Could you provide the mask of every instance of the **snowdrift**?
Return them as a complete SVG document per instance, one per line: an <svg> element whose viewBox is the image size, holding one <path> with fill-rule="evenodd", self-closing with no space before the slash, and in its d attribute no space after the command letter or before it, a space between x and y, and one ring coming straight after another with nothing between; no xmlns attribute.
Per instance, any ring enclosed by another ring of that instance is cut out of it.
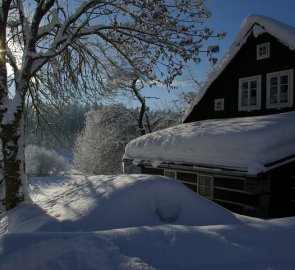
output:
<svg viewBox="0 0 295 270"><path fill-rule="evenodd" d="M34 204L22 204L0 220L0 269L53 270L132 269L285 269L295 269L295 262L293 244L295 237L295 217L266 221L235 215L210 201L195 194L180 183L166 177L141 175L101 176L86 177L79 175L58 178L35 178L30 181L31 194Z"/></svg>
<svg viewBox="0 0 295 270"><path fill-rule="evenodd" d="M231 224L240 222L232 213L218 205L194 193L178 182L166 177L145 175L121 175L119 176L95 176L91 177L77 176L73 178L64 178L62 182L58 180L48 183L48 178L35 178L31 185L33 190L32 195L36 204L23 204L10 213L10 220L8 228L9 233L15 232L74 231L94 231L130 227L163 225L161 224L202 225Z"/></svg>

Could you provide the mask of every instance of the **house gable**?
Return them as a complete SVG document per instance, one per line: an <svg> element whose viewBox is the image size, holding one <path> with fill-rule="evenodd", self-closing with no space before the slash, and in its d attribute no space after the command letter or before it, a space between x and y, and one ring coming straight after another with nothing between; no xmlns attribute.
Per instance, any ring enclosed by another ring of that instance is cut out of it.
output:
<svg viewBox="0 0 295 270"><path fill-rule="evenodd" d="M269 33L254 23L247 33L244 39L240 39L230 48L236 52L229 52L216 71L209 77L209 81L201 91L200 97L196 99L186 113L183 119L184 123L208 119L228 118L272 114L290 111L295 109L293 98L295 95L293 79L295 66L295 51L288 44ZM267 106L267 100L270 100L269 93L269 74L283 71L287 73L290 79L288 87L292 87L289 94L291 101L287 104L283 104L276 106ZM251 78L255 78L260 75L258 94L259 95L256 101L254 99L255 106L250 106L250 89L249 90L249 108L241 109L241 81L243 81L247 92L247 81L250 88ZM257 49L266 49L261 45L267 45L268 52L268 56L257 59ZM223 110L217 110L215 106L217 100L223 100ZM262 29L261 33L257 33L257 29Z"/></svg>

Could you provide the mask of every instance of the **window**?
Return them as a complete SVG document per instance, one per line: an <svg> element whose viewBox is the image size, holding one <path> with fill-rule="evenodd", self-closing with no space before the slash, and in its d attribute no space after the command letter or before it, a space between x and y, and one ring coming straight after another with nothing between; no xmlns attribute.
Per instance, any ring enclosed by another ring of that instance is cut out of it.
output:
<svg viewBox="0 0 295 270"><path fill-rule="evenodd" d="M214 110L216 111L220 111L224 110L224 100L223 98L221 99L215 99L214 102Z"/></svg>
<svg viewBox="0 0 295 270"><path fill-rule="evenodd" d="M266 43L258 45L257 46L257 60L266 59L264 58L269 58L270 54L270 43Z"/></svg>
<svg viewBox="0 0 295 270"><path fill-rule="evenodd" d="M256 110L260 109L261 105L261 77L260 75L258 76L243 78L239 79L239 98L238 107L239 111L247 111Z"/></svg>
<svg viewBox="0 0 295 270"><path fill-rule="evenodd" d="M169 177L173 179L176 179L176 171L170 170L164 170L164 176Z"/></svg>
<svg viewBox="0 0 295 270"><path fill-rule="evenodd" d="M269 108L274 108L291 107L293 104L293 70L285 70L287 71L283 71L271 73L267 74L267 98L266 107Z"/></svg>
<svg viewBox="0 0 295 270"><path fill-rule="evenodd" d="M198 177L198 193L201 195L210 199L213 199L213 177L209 175L199 174Z"/></svg>

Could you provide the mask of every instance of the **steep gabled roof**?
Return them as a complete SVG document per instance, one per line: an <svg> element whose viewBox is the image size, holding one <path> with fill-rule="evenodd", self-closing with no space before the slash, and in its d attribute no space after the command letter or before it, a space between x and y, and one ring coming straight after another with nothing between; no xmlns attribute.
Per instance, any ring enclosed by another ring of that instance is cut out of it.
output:
<svg viewBox="0 0 295 270"><path fill-rule="evenodd" d="M295 27L288 25L265 16L259 15L251 15L245 18L241 26L240 31L238 35L226 54L222 59L216 66L213 72L209 76L206 82L200 91L197 97L193 100L188 108L185 112L183 118L183 123L192 112L194 108L199 102L202 98L210 86L217 78L234 57L238 53L241 48L246 42L250 34L252 34L256 37L266 32L270 34L279 40L283 44L290 48L290 50L295 50Z"/></svg>
<svg viewBox="0 0 295 270"><path fill-rule="evenodd" d="M142 136L132 141L126 146L124 158L132 160L139 163L144 161L150 163L154 166L164 163L185 164L193 166L211 166L217 168L221 168L242 171L248 174L253 175L267 171L282 164L295 160L295 112L285 113L263 116L223 119L201 121L184 124Z"/></svg>

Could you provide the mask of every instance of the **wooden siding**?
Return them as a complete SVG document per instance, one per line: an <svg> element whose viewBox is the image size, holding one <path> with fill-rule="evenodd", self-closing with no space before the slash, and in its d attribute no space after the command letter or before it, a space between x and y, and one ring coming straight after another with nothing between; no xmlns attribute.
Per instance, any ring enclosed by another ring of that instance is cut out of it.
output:
<svg viewBox="0 0 295 270"><path fill-rule="evenodd" d="M198 193L198 175L207 175L213 177L213 201L230 210L237 213L256 217L267 218L290 216L295 215L295 161L271 170L267 173L261 174L256 177L235 176L220 174L217 172L192 171L188 168L186 172L183 168L178 169L176 165L173 169L169 165L169 170L176 172L177 181L179 181L192 190ZM168 167L164 167L155 168L148 166L142 166L142 173L164 175L164 170L168 170Z"/></svg>
<svg viewBox="0 0 295 270"><path fill-rule="evenodd" d="M267 217L267 210L264 205L260 205L260 198L261 194L257 191L261 191L261 189L253 188L254 183L256 179L241 177L237 177L221 175L212 172L206 173L204 171L200 172L194 171L185 171L182 169L169 168L169 170L173 170L177 173L176 177L178 181L182 182L183 184L198 194L198 175L207 175L213 177L213 196L212 200L217 203L221 205L234 212L242 214L249 214L249 212L251 216ZM168 168L163 167L161 168L154 168L147 166L142 166L142 173L164 175L164 171ZM246 189L252 190L251 192L247 192Z"/></svg>
<svg viewBox="0 0 295 270"><path fill-rule="evenodd" d="M243 45L237 54L218 77L210 86L201 100L195 107L185 121L185 123L209 119L228 118L250 116L255 116L278 113L295 110L295 92L294 83L293 84L293 95L294 99L293 106L289 108L275 109L266 109L266 77L268 73L293 69L293 78L294 82L295 57L295 53L272 36L266 33L265 33L256 38L251 34L248 38L247 42ZM238 111L239 79L253 76L260 75L262 76L261 88L261 110L245 111ZM270 42L270 57L262 60L256 60L256 45ZM214 100L224 98L224 111L214 111Z"/></svg>
<svg viewBox="0 0 295 270"><path fill-rule="evenodd" d="M197 182L198 184L197 174L194 174L186 172L178 172L177 170L177 180L181 181L183 184L192 190L197 193L198 191L198 187Z"/></svg>
<svg viewBox="0 0 295 270"><path fill-rule="evenodd" d="M224 176L223 177L219 177L214 179L214 187L225 187L238 190L245 190L245 183L244 179L235 179L234 181L230 181L233 179Z"/></svg>
<svg viewBox="0 0 295 270"><path fill-rule="evenodd" d="M141 166L141 173L144 174L160 175L164 176L164 171L163 169L159 169L150 167Z"/></svg>

